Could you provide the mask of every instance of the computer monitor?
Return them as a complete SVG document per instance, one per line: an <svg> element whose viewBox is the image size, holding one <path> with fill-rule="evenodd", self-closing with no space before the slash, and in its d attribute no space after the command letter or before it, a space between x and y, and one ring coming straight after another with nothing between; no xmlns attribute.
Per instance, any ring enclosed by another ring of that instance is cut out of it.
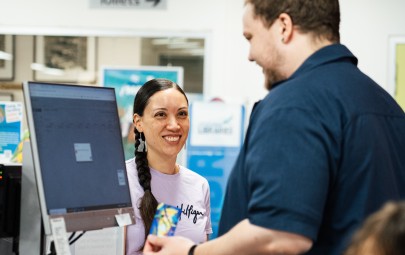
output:
<svg viewBox="0 0 405 255"><path fill-rule="evenodd" d="M40 209L43 222L44 231L46 235L52 234L50 221L55 218L64 217L67 232L99 229L109 227L118 226L116 214L121 219L130 217L130 224L135 222L134 212L132 206L126 170L116 98L114 88L37 82L24 82L23 88L30 138L30 142L33 165L37 185Z"/></svg>

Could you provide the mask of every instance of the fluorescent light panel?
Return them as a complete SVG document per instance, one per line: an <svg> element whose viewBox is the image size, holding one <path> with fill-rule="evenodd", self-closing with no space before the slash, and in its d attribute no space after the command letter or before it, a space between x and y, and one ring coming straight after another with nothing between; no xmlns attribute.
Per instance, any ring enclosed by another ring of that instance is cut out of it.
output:
<svg viewBox="0 0 405 255"><path fill-rule="evenodd" d="M11 60L13 59L13 55L9 53L2 51L0 51L0 59L5 60Z"/></svg>

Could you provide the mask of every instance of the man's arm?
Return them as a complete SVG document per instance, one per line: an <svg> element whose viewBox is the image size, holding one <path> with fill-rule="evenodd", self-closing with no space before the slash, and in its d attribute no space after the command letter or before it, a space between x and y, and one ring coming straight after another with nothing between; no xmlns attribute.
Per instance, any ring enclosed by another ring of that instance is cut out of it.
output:
<svg viewBox="0 0 405 255"><path fill-rule="evenodd" d="M312 245L312 241L304 236L286 232L276 231L253 225L246 219L239 223L223 236L208 242L198 245L194 252L194 255L225 255L244 254L248 255L269 254L284 254L286 255L301 254L309 250ZM156 237L148 237L144 251L144 255L160 254L171 255L187 255L188 251L193 243L188 239L177 237L160 238ZM160 249L159 252L152 252L155 248Z"/></svg>

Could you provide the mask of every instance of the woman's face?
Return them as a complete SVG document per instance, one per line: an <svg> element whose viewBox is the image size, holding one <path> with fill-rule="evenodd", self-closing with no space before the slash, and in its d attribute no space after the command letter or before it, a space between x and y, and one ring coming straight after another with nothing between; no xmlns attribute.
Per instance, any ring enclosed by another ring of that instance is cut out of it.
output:
<svg viewBox="0 0 405 255"><path fill-rule="evenodd" d="M134 122L138 131L144 133L147 145L148 153L148 157L159 158L168 158L177 157L177 155L183 147L187 139L190 126L187 101L184 95L175 88L170 88L156 93L150 98L142 117L136 114L134 116Z"/></svg>

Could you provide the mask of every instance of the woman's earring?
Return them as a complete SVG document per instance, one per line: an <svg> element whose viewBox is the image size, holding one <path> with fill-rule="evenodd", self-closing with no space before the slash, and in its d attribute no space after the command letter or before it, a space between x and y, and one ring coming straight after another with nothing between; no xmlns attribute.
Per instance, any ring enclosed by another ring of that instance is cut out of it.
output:
<svg viewBox="0 0 405 255"><path fill-rule="evenodd" d="M139 152L145 152L146 150L146 146L145 141L142 140L142 134L140 134L139 143L137 150Z"/></svg>

